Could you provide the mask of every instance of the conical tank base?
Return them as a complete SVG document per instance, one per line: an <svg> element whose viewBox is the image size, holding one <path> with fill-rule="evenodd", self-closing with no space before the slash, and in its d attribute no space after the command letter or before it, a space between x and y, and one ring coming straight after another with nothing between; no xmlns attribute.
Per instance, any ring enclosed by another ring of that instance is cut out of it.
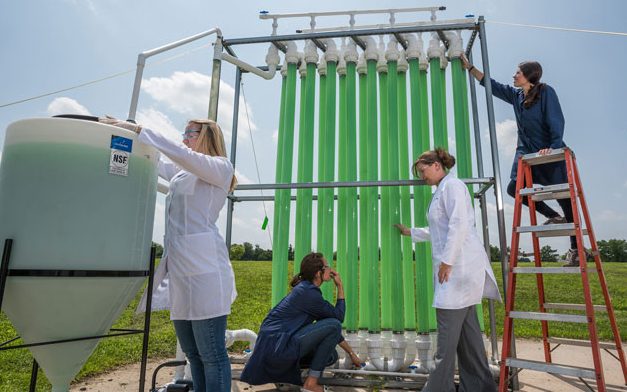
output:
<svg viewBox="0 0 627 392"><path fill-rule="evenodd" d="M7 281L3 309L26 344L103 335L107 333L112 324L126 307L140 287L145 278L80 278L10 277ZM99 338L72 342L30 347L31 352L53 387L53 391L68 391L69 385L98 344Z"/></svg>

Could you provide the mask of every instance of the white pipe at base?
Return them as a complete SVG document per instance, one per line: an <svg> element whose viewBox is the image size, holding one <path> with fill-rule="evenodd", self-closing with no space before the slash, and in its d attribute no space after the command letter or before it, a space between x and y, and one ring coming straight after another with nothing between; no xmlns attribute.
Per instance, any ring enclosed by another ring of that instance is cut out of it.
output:
<svg viewBox="0 0 627 392"><path fill-rule="evenodd" d="M412 365L416 358L417 352L417 348L416 343L417 335L416 331L411 330L410 332L409 330L404 332L406 345L405 354L405 359L403 365L403 369L407 369L411 365Z"/></svg>
<svg viewBox="0 0 627 392"><path fill-rule="evenodd" d="M417 337L416 342L418 366L417 367L416 372L426 374L431 372L435 368L435 364L433 358L432 342L431 335L427 334L419 334Z"/></svg>

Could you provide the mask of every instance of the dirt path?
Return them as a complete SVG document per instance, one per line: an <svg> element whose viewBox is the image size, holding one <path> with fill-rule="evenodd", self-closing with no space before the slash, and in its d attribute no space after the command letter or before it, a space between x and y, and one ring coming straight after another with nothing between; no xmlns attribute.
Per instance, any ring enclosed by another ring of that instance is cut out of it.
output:
<svg viewBox="0 0 627 392"><path fill-rule="evenodd" d="M117 369L111 372L82 381L72 386L70 392L100 392L137 391L139 383L139 363ZM580 380L571 377L557 376L525 370L520 373L519 377L522 392L552 392L585 391L589 390ZM592 367L590 349L585 347L570 347L562 346L553 352L553 361L557 363L574 365L584 367ZM621 371L620 363L606 352L602 352L602 360L604 367L604 373L608 392L627 391ZM518 340L517 345L518 358L543 361L543 351L541 342ZM251 387L244 383L234 382L232 391L251 392L266 392L277 391L273 385ZM174 369L161 369L156 385L162 385L170 381L174 374ZM149 362L147 370L146 391L150 388L151 376L156 366L165 361L165 359L156 359ZM356 388L345 388L333 387L335 392L366 391L366 389ZM239 364L233 368L242 368Z"/></svg>

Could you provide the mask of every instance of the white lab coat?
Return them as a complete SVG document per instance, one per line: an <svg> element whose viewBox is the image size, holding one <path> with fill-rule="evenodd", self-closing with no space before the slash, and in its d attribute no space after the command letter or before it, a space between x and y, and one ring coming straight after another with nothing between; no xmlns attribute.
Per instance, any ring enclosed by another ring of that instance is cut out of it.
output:
<svg viewBox="0 0 627 392"><path fill-rule="evenodd" d="M173 162L169 162L159 159L159 175L170 182L169 192L166 199L166 227L164 241L164 254L155 274L153 297L154 309L170 308L171 320L200 320L230 314L231 305L237 296L233 271L224 239L220 234L216 224L220 211L225 203L234 170L229 160L222 157L214 157L195 152L181 143L177 143L154 131L144 128L139 137L139 141L155 147ZM146 307L141 302L137 310L142 310Z"/></svg>
<svg viewBox="0 0 627 392"><path fill-rule="evenodd" d="M411 236L413 241L432 241L434 293L433 307L443 309L461 309L481 302L483 297L501 301L501 299L493 272L488 257L475 229L474 211L468 190L464 183L449 173L442 179L433 195L427 216L429 228L411 228ZM452 266L448 282L440 284L438 280L439 265L443 262Z"/></svg>

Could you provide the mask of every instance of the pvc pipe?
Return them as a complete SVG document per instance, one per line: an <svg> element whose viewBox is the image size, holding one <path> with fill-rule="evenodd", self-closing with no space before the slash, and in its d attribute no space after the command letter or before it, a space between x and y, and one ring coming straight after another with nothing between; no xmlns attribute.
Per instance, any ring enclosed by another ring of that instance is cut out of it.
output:
<svg viewBox="0 0 627 392"><path fill-rule="evenodd" d="M380 222L381 250L380 272L381 280L381 326L383 330L390 330L392 327L392 314L393 310L392 293L391 259L390 248L390 230L387 229L391 227L390 212L390 188L386 187L381 189L381 200L380 204L381 214ZM382 67L382 57L385 63L384 54L380 44L380 57L377 65L377 69L379 81L379 108L380 118L379 135L380 159L380 178L384 180L390 180L389 175L389 146L390 138L388 134L388 83L387 64Z"/></svg>
<svg viewBox="0 0 627 392"><path fill-rule="evenodd" d="M433 347L431 338L429 334L419 334L415 342L417 351L418 363L417 372L422 373L430 373L435 367L435 363L433 359Z"/></svg>
<svg viewBox="0 0 627 392"><path fill-rule="evenodd" d="M138 55L136 72L131 100L128 117L129 120L135 120L143 72L147 58L186 44L215 33L218 37L216 42L221 41L222 33L218 27L214 28L169 44L143 52Z"/></svg>
<svg viewBox="0 0 627 392"><path fill-rule="evenodd" d="M324 56L327 68L325 99L325 105L320 110L325 112L324 136L321 135L319 150L322 155L318 173L319 179L323 181L334 181L335 154L336 74L336 70L339 54L333 41L329 39L327 43L327 50ZM318 228L318 250L324 254L330 266L333 266L334 202L334 189L323 189L318 191ZM328 284L322 287L323 296L327 301L331 301L333 297L333 288Z"/></svg>
<svg viewBox="0 0 627 392"><path fill-rule="evenodd" d="M391 357L386 364L387 368L386 369L387 371L396 372L404 367L405 360L406 342L403 334L394 334L390 341L391 353Z"/></svg>
<svg viewBox="0 0 627 392"><path fill-rule="evenodd" d="M225 344L227 348L233 345L234 342L239 341L244 341L249 343L251 352L254 350L255 345L257 338L257 334L249 329L241 329L237 330L226 330L225 339Z"/></svg>
<svg viewBox="0 0 627 392"><path fill-rule="evenodd" d="M409 59L410 77L412 144L412 150L414 159L423 152L430 149L429 120L426 70L421 70L418 57ZM436 327L435 312L431 306L433 297L432 261L430 244L423 242L415 243L416 276L417 332L422 333L427 333ZM426 227L428 224L426 216L431 197L430 187L424 186L413 186L414 200L414 227Z"/></svg>
<svg viewBox="0 0 627 392"><path fill-rule="evenodd" d="M346 188L346 219L347 223L346 234L346 251L347 283L345 288L347 297L346 327L350 331L356 331L358 327L358 252L358 221L357 188ZM350 44L345 55L347 62L346 85L346 109L347 175L347 181L357 181L357 156L356 81L356 63L357 57L350 53Z"/></svg>
<svg viewBox="0 0 627 392"><path fill-rule="evenodd" d="M285 86L285 99L282 103L283 113L283 125L279 130L279 138L277 156L277 183L291 183L292 166L295 106L296 73L298 54L295 43L288 43L288 52L285 57L288 65L287 75L284 79ZM287 258L289 234L291 194L291 190L276 190L273 235L273 260L272 264L273 274L272 306L276 305L287 293L287 288L285 284L287 277L288 262Z"/></svg>
<svg viewBox="0 0 627 392"><path fill-rule="evenodd" d="M369 193L369 189L365 187L359 187L359 194L359 277L359 321L358 325L360 331L368 328L368 323L371 317L370 314L371 309L368 301L370 289L369 283L368 252L368 242L371 229L367 224L369 217L368 209ZM367 66L364 53L362 51L357 68L359 75L359 181L368 180L368 140L367 107L368 102L367 87Z"/></svg>
<svg viewBox="0 0 627 392"><path fill-rule="evenodd" d="M317 55L313 56L306 44L305 55L307 72L305 78L301 80L301 110L303 121L300 125L298 159L298 182L311 182L313 178L313 159L315 96L316 67ZM295 273L299 273L300 260L312 250L312 209L313 189L297 189L296 216L296 229L294 268Z"/></svg>
<svg viewBox="0 0 627 392"><path fill-rule="evenodd" d="M337 69L339 77L338 128L338 180L342 181L346 181L348 177L348 160L347 151L348 147L347 128L346 93L346 65L343 54L341 53ZM337 269L345 282L348 286L347 267L347 237L346 235L348 226L347 217L347 192L348 188L341 188L336 192L338 193L337 210L337 230L336 234L337 254ZM343 324L346 329L346 317ZM342 44L342 51L346 45ZM351 309L347 305L347 311Z"/></svg>
<svg viewBox="0 0 627 392"><path fill-rule="evenodd" d="M440 44L438 36L434 33L429 43L428 56L430 60L431 76L432 117L433 119L433 133L434 147L441 147L448 151L447 121L446 112L446 85L445 74L442 67L446 67L446 60L444 56L444 49Z"/></svg>
<svg viewBox="0 0 627 392"><path fill-rule="evenodd" d="M282 75L282 84L279 114L279 120L276 165L275 174L276 182L280 182L281 172L280 168L283 166L283 159L284 129L287 84L287 67L282 67L282 74L284 69L286 70L285 75ZM287 269L279 264L272 262L272 283L271 306L275 305L283 298L282 294L284 289L282 288L287 277ZM275 209L274 218L272 222L273 233L276 235L279 223L277 213L281 197L279 192L275 190ZM274 260L274 252L273 257Z"/></svg>
<svg viewBox="0 0 627 392"><path fill-rule="evenodd" d="M380 323L379 314L380 310L379 295L379 282L378 217L379 213L378 202L378 188L368 188L367 215L368 239L365 250L369 281L366 287L370 312L370 318L368 324L368 331L372 333L380 332ZM372 180L377 180L378 157L376 139L377 141L377 89L376 58L373 54L374 39L366 40L367 46L366 54L367 64L367 137L368 142L367 151L367 179Z"/></svg>
<svg viewBox="0 0 627 392"><path fill-rule="evenodd" d="M402 61L399 60L398 73L398 85L397 89L398 103L398 111L397 109L398 120L399 138L397 163L399 172L398 179L403 179L408 180L410 177L411 162L409 157L408 140L406 74L408 65L403 52ZM411 238L407 236L401 236L394 232L393 234L398 236L401 241L402 253L402 278L404 313L403 312L404 322L403 326L407 333L410 329L415 332L416 327L415 284L413 253L413 244ZM410 191L410 187L400 187L400 223L408 227L412 227ZM393 231L397 231L394 227Z"/></svg>
<svg viewBox="0 0 627 392"><path fill-rule="evenodd" d="M404 339L406 343L405 351L405 355L404 362L402 368L406 369L413 364L416 358L417 352L416 339L417 341L417 334L415 330L406 330L404 333Z"/></svg>
<svg viewBox="0 0 627 392"><path fill-rule="evenodd" d="M404 306L401 243L401 238L393 224L401 221L400 200L400 191L398 187L388 187L388 194L389 199L387 225L382 227L382 231L387 230L389 241L389 270L391 286L390 297L392 312L391 328L397 334L404 332L404 315L402 310ZM400 54L397 48L396 39L391 39L386 52L386 58L388 62L388 92L387 96L388 130L388 150L387 159L388 179L399 179L399 162L398 158L399 150L398 104L398 82L397 59Z"/></svg>
<svg viewBox="0 0 627 392"><path fill-rule="evenodd" d="M366 365L366 370L385 370L385 360L383 356L383 343L380 334L372 334L367 340L368 354L369 362L367 366Z"/></svg>

